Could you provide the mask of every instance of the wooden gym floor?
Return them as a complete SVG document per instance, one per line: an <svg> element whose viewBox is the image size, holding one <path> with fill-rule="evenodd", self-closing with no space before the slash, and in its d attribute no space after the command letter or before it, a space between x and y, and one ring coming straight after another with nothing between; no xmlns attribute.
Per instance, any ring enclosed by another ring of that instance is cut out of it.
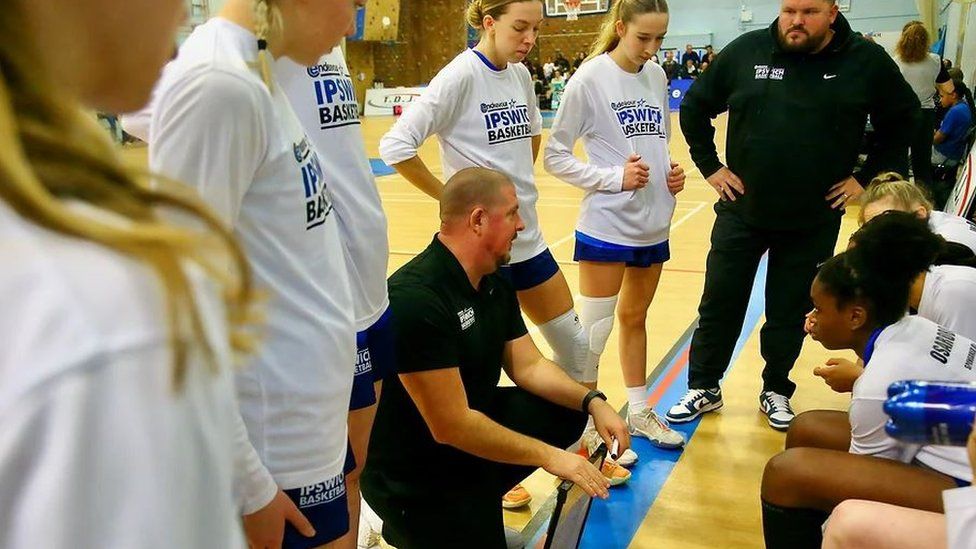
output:
<svg viewBox="0 0 976 549"><path fill-rule="evenodd" d="M635 448L641 456L629 485L612 489L609 502L595 502L582 545L589 548L757 548L763 546L759 500L760 477L767 459L782 449L785 436L769 428L757 407L763 362L759 353L758 328L762 325L763 281L757 279L744 330L731 368L723 384L724 408L680 429L690 436L688 445L681 452L657 450L639 439ZM648 320L648 373L653 376L649 399L662 416L686 389L687 349L701 293L716 195L692 164L674 112L671 154L688 172L687 188L679 195L671 233L671 260L667 263ZM388 217L391 251L390 274L426 247L437 228L437 204L396 174L376 178ZM573 292L578 292L578 265L572 261L574 229L582 192L545 173L540 159L535 170L540 196L538 211L543 233ZM808 338L791 377L799 386L792 401L796 412L819 408L847 409L847 397L833 394L811 371L831 355ZM555 479L540 470L524 483L535 496L530 508L505 513L506 524L519 529L538 546L551 500ZM616 329L602 358L599 385L617 409L627 402L618 361ZM378 141L394 121L390 118L363 118L363 128L368 156L377 158ZM429 139L419 153L437 177L442 173L436 139ZM838 243L842 246L856 225L855 211L846 213ZM145 165L145 148L133 147L123 150L128 160ZM718 118L718 150L724 151L726 117ZM529 328L537 344L547 355L551 352L537 329Z"/></svg>

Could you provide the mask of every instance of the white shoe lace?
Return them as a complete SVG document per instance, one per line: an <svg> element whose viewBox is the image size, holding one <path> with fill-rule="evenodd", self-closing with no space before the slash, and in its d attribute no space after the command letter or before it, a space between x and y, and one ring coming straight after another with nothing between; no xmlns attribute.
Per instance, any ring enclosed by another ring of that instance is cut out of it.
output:
<svg viewBox="0 0 976 549"><path fill-rule="evenodd" d="M679 404L686 407L692 402L698 399L703 396L707 391L703 389L691 389L680 399Z"/></svg>
<svg viewBox="0 0 976 549"><path fill-rule="evenodd" d="M649 407L635 414L636 418L644 422L654 422L664 430L666 431L670 429L670 425L668 421L657 414L652 408Z"/></svg>
<svg viewBox="0 0 976 549"><path fill-rule="evenodd" d="M773 392L770 391L766 392L764 397L770 410L770 414L783 412L792 415L793 413L789 400L786 396Z"/></svg>

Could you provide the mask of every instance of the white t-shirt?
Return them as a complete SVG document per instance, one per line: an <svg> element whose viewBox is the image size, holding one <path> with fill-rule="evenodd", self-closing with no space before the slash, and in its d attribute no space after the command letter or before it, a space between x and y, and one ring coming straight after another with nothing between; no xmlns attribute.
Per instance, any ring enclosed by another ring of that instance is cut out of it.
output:
<svg viewBox="0 0 976 549"><path fill-rule="evenodd" d="M972 480L972 472L965 448L927 445L920 447L903 443L889 437L884 428L888 417L883 410L889 385L895 381L910 380L976 382L976 373L973 369L976 358L976 342L949 331L929 320L915 316L907 316L898 322L884 329L876 340L873 353L866 365L864 372L854 384L849 414L852 432L850 452L854 454L870 455L902 461L908 463L915 459L935 470L959 479Z"/></svg>
<svg viewBox="0 0 976 549"><path fill-rule="evenodd" d="M513 263L531 259L547 249L542 237L535 206L539 196L534 181L534 162L531 144L532 136L542 135L542 121L528 69L522 63L510 63L504 70L494 71L472 50L465 50L439 72L420 96L381 140L379 148L380 155L387 164L392 165L414 158L420 146L430 135L438 134L445 181L463 168L474 167L490 168L505 174L515 183L520 208L519 212L526 228L517 235L511 254Z"/></svg>
<svg viewBox="0 0 976 549"><path fill-rule="evenodd" d="M918 314L963 336L976 340L976 269L970 267L943 265L930 268L925 278L923 290L918 309Z"/></svg>
<svg viewBox="0 0 976 549"><path fill-rule="evenodd" d="M0 330L6 335L0 356L0 548L98 548L245 547L234 497L235 460L245 470L258 459L248 447L237 412L223 304L198 270L187 269L205 332L216 355L216 371L196 352L188 356L185 382L180 390L173 386L173 363L164 291L157 274L146 264L97 244L53 233L27 221L0 202Z"/></svg>
<svg viewBox="0 0 976 549"><path fill-rule="evenodd" d="M328 187L334 200L350 272L358 331L365 330L377 321L389 305L386 280L389 254L386 219L364 145L355 90L341 48L337 47L321 59L319 65L308 69L287 58L276 59L274 70L279 83L290 100L296 114L317 149Z"/></svg>
<svg viewBox="0 0 976 549"><path fill-rule="evenodd" d="M902 74L918 97L922 109L935 109L934 97L936 90L936 80L941 70L941 59L936 53L928 53L925 59L916 63L907 63L901 60L897 55L893 56Z"/></svg>
<svg viewBox="0 0 976 549"><path fill-rule="evenodd" d="M257 287L267 295L266 320L259 353L236 377L241 412L254 447L281 489L305 487L341 475L347 444L346 422L356 354L352 296L338 225L316 150L309 142L279 85L273 83L271 94L257 73L257 39L248 31L224 19L214 18L195 29L157 87L151 125L150 162L152 170L191 184L234 230L249 258Z"/></svg>
<svg viewBox="0 0 976 549"><path fill-rule="evenodd" d="M940 235L948 241L965 245L971 249L976 253L976 224L973 223L962 217L939 211L931 211L929 215L929 226L933 232Z"/></svg>
<svg viewBox="0 0 976 549"><path fill-rule="evenodd" d="M947 527L947 549L976 549L976 487L965 487L943 491L943 498Z"/></svg>
<svg viewBox="0 0 976 549"><path fill-rule="evenodd" d="M650 246L667 240L676 200L667 187L667 176L670 171L668 144L670 125L666 74L658 65L648 62L639 73L629 73L620 68L607 53L582 65L568 84L546 147L544 160L546 170L557 177L586 191L576 229L585 234L611 243L630 246ZM624 166L631 154L639 154L650 169L650 178L646 188L621 192ZM575 141L582 137L589 163L582 162L573 155Z"/></svg>

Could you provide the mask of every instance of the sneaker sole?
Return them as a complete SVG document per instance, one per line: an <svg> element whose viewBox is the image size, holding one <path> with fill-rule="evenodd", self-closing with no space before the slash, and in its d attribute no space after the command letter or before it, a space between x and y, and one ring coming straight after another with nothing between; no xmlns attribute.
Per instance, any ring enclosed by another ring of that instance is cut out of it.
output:
<svg viewBox="0 0 976 549"><path fill-rule="evenodd" d="M679 424L691 422L705 413L715 411L723 407L724 403L721 401L717 403L706 405L696 413L687 417L681 418L676 418L669 415L666 416L669 422Z"/></svg>
<svg viewBox="0 0 976 549"><path fill-rule="evenodd" d="M609 482L611 487L618 486L624 484L630 480L630 475L626 477L609 478L605 477Z"/></svg>
<svg viewBox="0 0 976 549"><path fill-rule="evenodd" d="M687 441L683 440L679 443L673 444L667 443L650 437L642 432L634 430L630 430L630 434L633 436L637 436L648 440L656 447L664 449L677 449L683 447Z"/></svg>
<svg viewBox="0 0 976 549"><path fill-rule="evenodd" d="M533 499L531 497L523 502L512 502L502 501L502 507L505 509L515 509L523 507L529 505Z"/></svg>

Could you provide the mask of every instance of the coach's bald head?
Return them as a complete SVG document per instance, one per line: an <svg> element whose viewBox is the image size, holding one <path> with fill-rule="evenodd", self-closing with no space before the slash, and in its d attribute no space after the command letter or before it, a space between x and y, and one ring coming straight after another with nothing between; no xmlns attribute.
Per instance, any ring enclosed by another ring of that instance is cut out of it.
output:
<svg viewBox="0 0 976 549"><path fill-rule="evenodd" d="M458 172L446 183L440 200L441 238L464 263L468 263L483 274L492 272L499 266L509 261L512 243L524 226L518 212L519 206L515 188L510 178L501 172L484 168L467 168Z"/></svg>

